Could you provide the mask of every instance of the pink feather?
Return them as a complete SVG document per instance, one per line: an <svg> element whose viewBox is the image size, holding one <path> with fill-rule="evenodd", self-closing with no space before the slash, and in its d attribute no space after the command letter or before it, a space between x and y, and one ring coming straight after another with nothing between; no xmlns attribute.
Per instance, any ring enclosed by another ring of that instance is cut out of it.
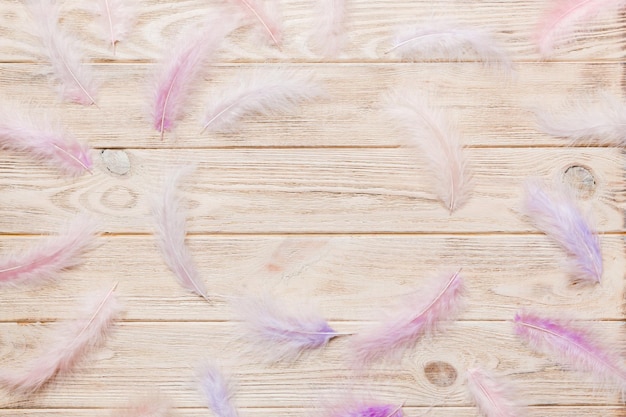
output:
<svg viewBox="0 0 626 417"><path fill-rule="evenodd" d="M467 381L469 390L475 403L481 412L486 417L519 417L523 415L523 411L514 399L514 395L512 389L504 382L482 368L472 368L467 371Z"/></svg>
<svg viewBox="0 0 626 417"><path fill-rule="evenodd" d="M402 406L374 402L370 402L349 400L349 401L328 406L320 413L324 417L404 417Z"/></svg>
<svg viewBox="0 0 626 417"><path fill-rule="evenodd" d="M623 359L610 348L601 345L598 341L604 338L595 335L588 330L590 326L585 324L585 329L572 327L569 323L561 322L529 313L517 313L514 319L515 333L536 352L547 355L559 363L579 371L588 372L601 384L609 383L617 385L623 394L626 390L626 369Z"/></svg>
<svg viewBox="0 0 626 417"><path fill-rule="evenodd" d="M188 175L195 167L185 166L169 174L167 178L162 194L155 198L153 209L156 225L155 235L157 243L166 263L174 274L179 284L184 288L203 297L205 300L209 301L205 286L195 265L191 254L185 243L186 231L186 221L184 212L181 207L181 199L178 195L177 188L181 177Z"/></svg>
<svg viewBox="0 0 626 417"><path fill-rule="evenodd" d="M453 212L464 205L470 197L471 183L468 165L460 135L455 126L448 120L440 109L432 107L424 97L408 89L394 91L386 97L388 113L407 137L406 142L407 146L419 148L427 160L435 179L435 192L440 200L449 211Z"/></svg>
<svg viewBox="0 0 626 417"><path fill-rule="evenodd" d="M312 75L307 72L295 72L282 69L276 69L267 71L258 70L246 75L239 76L235 86L229 85L221 90L210 94L213 99L207 110L204 123L204 129L230 132L235 131L240 120L247 114L257 114L268 115L292 111L301 102L312 100L322 94L322 90L312 79Z"/></svg>
<svg viewBox="0 0 626 417"><path fill-rule="evenodd" d="M605 9L612 9L616 10L626 4L625 0L553 0L551 8L540 22L537 32L537 42L542 56L550 56L553 52L555 45L567 38L576 30L577 25L583 26L582 23L589 21Z"/></svg>
<svg viewBox="0 0 626 417"><path fill-rule="evenodd" d="M345 26L346 14L346 0L316 0L316 15L314 23L314 30L310 39L315 50L326 57L335 57L340 53L346 44L347 38Z"/></svg>
<svg viewBox="0 0 626 417"><path fill-rule="evenodd" d="M198 381L200 390L204 396L208 406L213 412L216 417L238 417L238 413L231 400L232 396L232 387L230 382L215 364L207 364L199 369L198 374Z"/></svg>
<svg viewBox="0 0 626 417"><path fill-rule="evenodd" d="M267 1L261 0L226 0L236 5L245 13L260 24L264 32L271 41L280 49L282 44L282 26L281 19L276 6L276 0L271 0Z"/></svg>
<svg viewBox="0 0 626 417"><path fill-rule="evenodd" d="M170 131L174 126L175 122L181 119L186 109L187 102L193 90L198 84L206 73L214 55L227 34L234 28L234 23L230 20L218 15L213 17L199 27L190 28L180 35L175 45L167 50L160 63L155 78L154 98L152 106L153 127L163 135L165 131Z"/></svg>
<svg viewBox="0 0 626 417"><path fill-rule="evenodd" d="M78 142L74 137L64 132L58 127L58 123L49 121L46 112L40 112L42 116L35 118L23 111L11 106L5 105L0 112L0 149L10 149L22 152L27 152L35 158L44 161L50 165L55 167L67 175L75 176L91 170L93 165L87 146Z"/></svg>
<svg viewBox="0 0 626 417"><path fill-rule="evenodd" d="M94 98L96 89L89 66L82 64L83 58L80 52L76 41L61 30L58 25L59 15L59 8L55 0L25 0L30 11L52 69L52 73L58 85L58 91L61 97L65 100L84 105L96 104Z"/></svg>
<svg viewBox="0 0 626 417"><path fill-rule="evenodd" d="M98 23L102 36L111 46L114 52L117 43L125 39L132 26L135 22L137 13L134 1L130 0L98 0L96 5L97 7Z"/></svg>
<svg viewBox="0 0 626 417"><path fill-rule="evenodd" d="M126 408L113 413L113 417L166 417L170 416L171 407L168 402L158 398L149 398L143 400L134 402L126 407Z"/></svg>
<svg viewBox="0 0 626 417"><path fill-rule="evenodd" d="M596 283L600 282L603 270L601 249L598 235L592 228L589 221L582 213L577 206L571 190L565 185L556 186L551 189L537 181L530 181L526 183L525 198L523 205L523 211L535 225L539 229L553 240L566 251L568 272L575 280Z"/></svg>
<svg viewBox="0 0 626 417"><path fill-rule="evenodd" d="M4 370L0 371L0 384L12 390L27 393L35 392L58 373L68 373L92 350L102 344L110 332L115 318L120 310L114 292L116 285L105 294L97 293L88 295L83 301L84 305L79 313L80 318L73 321L60 323L47 343L44 353L27 366L27 370L16 372Z"/></svg>
<svg viewBox="0 0 626 417"><path fill-rule="evenodd" d="M454 320L464 306L464 283L459 273L439 275L420 290L405 296L402 309L391 315L378 326L368 331L353 337L351 351L357 364L365 364L386 356L397 355L402 350L414 346L420 337L431 334L438 330L443 322Z"/></svg>
<svg viewBox="0 0 626 417"><path fill-rule="evenodd" d="M300 303L296 312L290 311L277 303L267 295L259 298L246 297L236 301L234 306L237 310L246 327L248 338L255 352L272 362L276 361L297 359L303 352L324 347L330 340L338 335L323 318L312 309Z"/></svg>
<svg viewBox="0 0 626 417"><path fill-rule="evenodd" d="M38 284L45 280L56 279L59 272L72 267L80 263L80 254L93 244L96 231L96 223L90 218L86 216L79 216L60 230L59 235L44 239L25 252L16 252L3 256L0 260L0 285L11 284Z"/></svg>

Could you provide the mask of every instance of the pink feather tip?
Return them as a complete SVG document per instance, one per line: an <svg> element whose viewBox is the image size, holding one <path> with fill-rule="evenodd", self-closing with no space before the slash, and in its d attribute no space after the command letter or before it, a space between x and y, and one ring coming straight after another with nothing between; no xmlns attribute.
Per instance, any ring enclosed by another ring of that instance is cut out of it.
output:
<svg viewBox="0 0 626 417"><path fill-rule="evenodd" d="M137 13L137 9L134 1L130 0L97 0L95 12L98 16L97 22L103 39L107 41L113 49L114 54L117 43L124 40L131 28L135 22Z"/></svg>
<svg viewBox="0 0 626 417"><path fill-rule="evenodd" d="M436 277L422 289L405 296L403 300L403 308L391 315L378 326L362 334L358 334L352 338L351 350L354 362L358 365L365 364L386 356L396 356L404 349L414 346L421 337L431 334L440 329L442 324L456 318L464 306L464 299L465 287L460 272L443 274Z"/></svg>
<svg viewBox="0 0 626 417"><path fill-rule="evenodd" d="M521 312L516 314L514 321L515 333L534 350L540 353L545 354L552 358L557 362L579 371L588 372L601 384L613 384L618 386L623 395L626 390L626 370L623 359L610 348L602 345L597 341L603 338L594 335L588 330L590 326L586 325L585 330L573 327L568 323L541 317L534 314Z"/></svg>
<svg viewBox="0 0 626 417"><path fill-rule="evenodd" d="M229 2L237 6L253 20L257 22L268 39L280 50L282 43L282 24L276 0L270 0L266 1L262 0L226 0Z"/></svg>
<svg viewBox="0 0 626 417"><path fill-rule="evenodd" d="M570 275L576 280L594 283L600 282L603 270L602 256L599 238L597 234L592 228L589 221L582 213L576 204L572 191L565 184L557 185L551 190L545 185L537 181L528 181L526 185L525 198L523 205L523 211L535 225L539 229L562 247L568 253L567 264Z"/></svg>
<svg viewBox="0 0 626 417"><path fill-rule="evenodd" d="M57 278L59 272L77 265L81 262L80 255L94 243L97 224L94 220L86 216L79 216L62 228L58 236L54 236L44 239L25 252L17 252L3 256L0 260L0 284L38 284L43 281Z"/></svg>
<svg viewBox="0 0 626 417"><path fill-rule="evenodd" d="M472 368L467 371L467 382L470 393L474 401L481 412L485 417L520 417L524 414L522 409L514 399L514 391L509 387L507 383L496 377L491 373L481 368Z"/></svg>

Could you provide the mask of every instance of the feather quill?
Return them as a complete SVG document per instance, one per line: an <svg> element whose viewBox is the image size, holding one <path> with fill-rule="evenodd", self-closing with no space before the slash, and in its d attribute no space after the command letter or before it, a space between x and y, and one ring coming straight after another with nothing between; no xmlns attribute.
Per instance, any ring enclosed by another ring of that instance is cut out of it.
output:
<svg viewBox="0 0 626 417"><path fill-rule="evenodd" d="M467 371L467 380L469 391L474 401L478 408L485 417L519 417L523 414L521 409L514 399L512 392L508 385L485 370L481 368L472 368Z"/></svg>
<svg viewBox="0 0 626 417"><path fill-rule="evenodd" d="M45 112L38 118L33 117L22 110L17 110L14 106L4 105L0 113L0 149L9 149L21 152L26 152L35 158L55 167L67 175L74 176L82 174L86 171L91 172L93 164L89 153L90 149L85 145L78 142L75 138L58 127L58 123L51 122Z"/></svg>
<svg viewBox="0 0 626 417"><path fill-rule="evenodd" d="M404 297L404 306L377 326L366 332L355 335L352 339L351 349L355 364L365 364L386 356L398 355L401 350L414 346L421 337L433 333L438 330L443 322L454 320L464 306L464 283L459 271L452 274L444 274L436 277L422 289Z"/></svg>
<svg viewBox="0 0 626 417"><path fill-rule="evenodd" d="M326 57L333 57L338 55L345 46L347 39L345 27L346 13L346 0L317 0L316 5L316 16L313 33L310 38L314 49Z"/></svg>
<svg viewBox="0 0 626 417"><path fill-rule="evenodd" d="M102 345L111 330L119 310L119 306L114 293L117 284L105 294L99 293L90 294L84 299L79 318L73 321L60 323L50 340L44 353L32 362L25 371L19 372L0 370L0 384L16 392L31 393L36 391L57 374L68 373L93 349Z"/></svg>
<svg viewBox="0 0 626 417"><path fill-rule="evenodd" d="M267 36L276 46L280 51L282 43L282 22L276 6L276 0L269 0L267 3L262 0L227 0L232 4L237 5L242 11L260 24L264 32Z"/></svg>
<svg viewBox="0 0 626 417"><path fill-rule="evenodd" d="M110 45L115 53L115 49L118 42L123 41L128 34L136 19L136 8L133 3L125 0L98 0L96 6L96 12L98 17L97 22L100 29L101 35Z"/></svg>
<svg viewBox="0 0 626 417"><path fill-rule="evenodd" d="M153 208L156 226L155 235L157 243L166 263L175 276L179 284L184 288L203 297L205 300L209 300L205 286L195 265L191 253L185 243L186 231L186 223L185 214L181 207L181 198L178 194L177 190L180 179L190 173L195 168L186 166L176 170L168 175L162 194L156 196Z"/></svg>
<svg viewBox="0 0 626 417"><path fill-rule="evenodd" d="M205 129L223 132L231 132L236 131L238 122L248 114L254 114L269 115L289 112L301 102L312 100L322 94L322 90L311 78L311 73L289 71L281 69L276 70L262 71L258 70L246 75L240 75L236 86L230 85L212 95L213 99L208 106L203 124Z"/></svg>
<svg viewBox="0 0 626 417"><path fill-rule="evenodd" d="M605 9L617 9L626 3L624 0L554 0L550 9L539 23L536 36L540 54L545 57L552 55L555 46L569 37L583 23L592 19Z"/></svg>
<svg viewBox="0 0 626 417"><path fill-rule="evenodd" d="M82 64L83 58L76 41L61 30L58 25L59 15L59 8L55 0L25 0L40 37L44 51L52 68L52 73L56 82L59 95L65 100L84 105L95 104L95 96L96 88L89 66Z"/></svg>
<svg viewBox="0 0 626 417"><path fill-rule="evenodd" d="M402 406L381 403L357 401L352 400L346 402L340 403L325 407L325 409L321 414L325 417L403 417Z"/></svg>
<svg viewBox="0 0 626 417"><path fill-rule="evenodd" d="M626 391L626 370L623 359L610 348L602 345L598 342L599 338L589 331L576 328L567 323L543 317L530 313L517 313L514 319L514 325L515 333L534 351L547 355L560 364L570 367L575 370L589 373L599 382L603 384L616 384L622 392Z"/></svg>
<svg viewBox="0 0 626 417"><path fill-rule="evenodd" d="M551 190L543 184L537 181L528 181L526 184L525 197L523 204L523 211L537 228L548 236L566 251L568 256L566 263L569 273L574 280L595 283L600 283L603 267L601 249L598 235L592 228L589 221L582 213L577 206L571 190L565 185L556 186Z"/></svg>
<svg viewBox="0 0 626 417"><path fill-rule="evenodd" d="M570 139L574 144L589 143L612 146L626 146L626 104L617 97L607 92L603 92L595 96L582 98L562 107L561 111L545 110L535 112L539 128L543 132L550 135Z"/></svg>
<svg viewBox="0 0 626 417"><path fill-rule="evenodd" d="M214 55L227 34L234 28L234 23L219 15L213 17L200 27L194 27L182 33L172 48L163 56L155 76L154 98L152 104L152 111L153 127L163 136L165 131L170 131L176 122L182 118L189 97L197 84L206 73Z"/></svg>
<svg viewBox="0 0 626 417"><path fill-rule="evenodd" d="M298 358L303 352L324 347L330 340L338 335L323 318L310 308L300 305L297 313L289 311L284 307L280 305L267 295L259 298L246 297L236 301L235 307L244 323L248 337L255 351L272 362L283 360L293 360Z"/></svg>
<svg viewBox="0 0 626 417"><path fill-rule="evenodd" d="M93 244L96 233L96 221L86 216L78 216L61 230L58 236L49 237L44 239L25 252L17 252L6 255L0 258L0 285L31 284L38 284L43 281L57 278L59 272L72 267L80 263L80 254Z"/></svg>
<svg viewBox="0 0 626 417"><path fill-rule="evenodd" d="M210 363L205 365L198 370L198 381L200 390L204 396L208 407L212 410L216 417L238 417L238 413L232 402L232 386L230 381L225 377L221 371L215 364Z"/></svg>
<svg viewBox="0 0 626 417"><path fill-rule="evenodd" d="M409 138L405 143L410 147L418 147L427 159L431 170L436 180L436 193L439 199L451 213L464 205L469 198L471 190L470 174L460 135L454 125L448 120L440 109L431 106L425 98L413 92L397 90L386 97L388 113L402 131L408 133Z"/></svg>
<svg viewBox="0 0 626 417"><path fill-rule="evenodd" d="M499 68L506 72L512 71L513 67L512 62L508 55L492 38L489 34L481 30L461 27L451 22L437 21L428 24L399 31L394 39L393 46L387 53L394 52L402 58L407 60L430 59L444 55L445 58L455 61L467 60L473 54L481 61L488 65Z"/></svg>

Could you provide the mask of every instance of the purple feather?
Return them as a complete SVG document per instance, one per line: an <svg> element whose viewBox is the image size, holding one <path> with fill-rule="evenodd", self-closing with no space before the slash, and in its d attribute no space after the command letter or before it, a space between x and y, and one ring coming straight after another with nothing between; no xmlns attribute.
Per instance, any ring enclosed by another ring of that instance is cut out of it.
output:
<svg viewBox="0 0 626 417"><path fill-rule="evenodd" d="M198 381L200 389L206 399L208 407L212 410L216 417L238 417L237 411L231 401L232 393L231 383L223 374L215 364L209 363L198 370Z"/></svg>
<svg viewBox="0 0 626 417"><path fill-rule="evenodd" d="M557 187L550 192L544 184L530 180L526 185L526 190L523 211L531 219L535 226L561 246L568 254L567 265L570 274L575 280L579 280L596 283L600 282L603 269L601 249L598 235L594 232L586 218L577 207L571 191L567 189L565 185Z"/></svg>
<svg viewBox="0 0 626 417"><path fill-rule="evenodd" d="M535 351L551 356L559 363L580 371L589 372L593 375L595 379L602 383L612 382L618 385L622 392L626 391L626 369L623 364L623 359L609 349L598 343L590 332L575 328L561 322L528 313L517 313L514 320L515 333Z"/></svg>
<svg viewBox="0 0 626 417"><path fill-rule="evenodd" d="M364 403L348 402L341 405L329 406L324 414L327 417L403 417L402 406L398 406L390 404Z"/></svg>

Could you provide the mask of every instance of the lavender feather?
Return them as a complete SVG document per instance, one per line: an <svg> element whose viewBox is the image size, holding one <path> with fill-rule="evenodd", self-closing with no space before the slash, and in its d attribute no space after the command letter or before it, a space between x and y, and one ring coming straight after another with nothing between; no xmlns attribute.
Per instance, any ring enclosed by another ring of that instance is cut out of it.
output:
<svg viewBox="0 0 626 417"><path fill-rule="evenodd" d="M232 394L232 387L230 382L215 364L211 363L205 365L198 370L198 379L199 387L204 396L208 406L217 417L238 417L238 413L231 400Z"/></svg>
<svg viewBox="0 0 626 417"><path fill-rule="evenodd" d="M390 404L370 403L357 402L353 401L348 401L348 402L328 407L326 411L322 413L325 417L403 417L402 407Z"/></svg>

